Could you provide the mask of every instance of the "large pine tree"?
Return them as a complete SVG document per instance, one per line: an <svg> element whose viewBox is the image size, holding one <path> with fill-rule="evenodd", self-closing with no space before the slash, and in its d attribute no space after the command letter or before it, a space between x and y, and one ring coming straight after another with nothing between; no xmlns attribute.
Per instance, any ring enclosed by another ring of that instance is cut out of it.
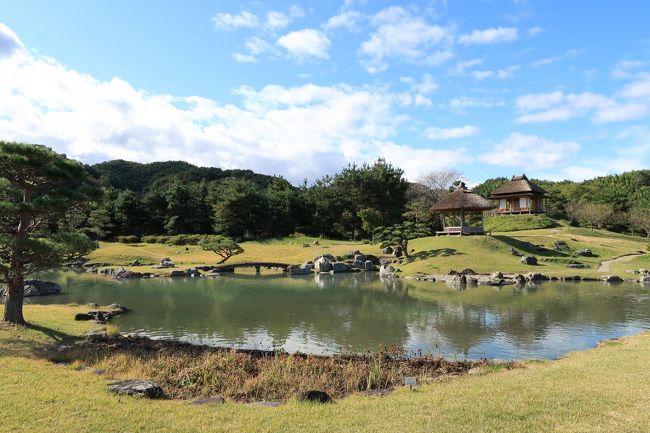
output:
<svg viewBox="0 0 650 433"><path fill-rule="evenodd" d="M55 267L71 256L76 256L91 248L92 243L80 241L80 235L66 236L62 233L50 230L61 217L76 206L81 206L97 190L84 184L84 167L79 163L55 152L45 146L24 144L0 141L0 279L8 285L3 320L14 323L24 323L23 311L24 279L26 274Z"/></svg>

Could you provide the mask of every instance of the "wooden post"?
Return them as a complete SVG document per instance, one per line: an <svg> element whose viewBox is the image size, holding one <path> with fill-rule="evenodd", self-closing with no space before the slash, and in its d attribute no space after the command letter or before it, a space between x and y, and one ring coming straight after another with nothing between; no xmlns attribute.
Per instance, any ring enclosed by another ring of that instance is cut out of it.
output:
<svg viewBox="0 0 650 433"><path fill-rule="evenodd" d="M465 214L464 216L464 210L461 209L461 215L460 230L460 234L461 236L463 235L464 223Z"/></svg>

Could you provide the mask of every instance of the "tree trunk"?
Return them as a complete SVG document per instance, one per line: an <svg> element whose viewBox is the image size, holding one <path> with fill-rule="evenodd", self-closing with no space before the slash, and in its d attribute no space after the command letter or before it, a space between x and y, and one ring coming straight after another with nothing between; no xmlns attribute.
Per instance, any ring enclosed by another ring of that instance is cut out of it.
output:
<svg viewBox="0 0 650 433"><path fill-rule="evenodd" d="M23 315L24 285L23 276L19 275L9 280L7 284L7 295L5 299L4 317L3 318L4 321L16 324L24 324L25 322Z"/></svg>

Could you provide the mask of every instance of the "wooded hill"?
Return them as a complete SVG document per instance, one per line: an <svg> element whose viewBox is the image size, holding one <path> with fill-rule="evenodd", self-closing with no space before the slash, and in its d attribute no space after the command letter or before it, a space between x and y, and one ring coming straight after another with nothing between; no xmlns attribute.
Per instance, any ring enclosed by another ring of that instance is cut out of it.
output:
<svg viewBox="0 0 650 433"><path fill-rule="evenodd" d="M452 171L431 173L439 182L408 183L403 177L403 171L380 159L372 164L351 165L332 176L326 176L309 185L305 182L296 187L280 176L268 176L248 170L227 170L209 167L198 167L183 161L156 162L147 164L118 160L88 166L88 171L104 190L104 198L80 211L72 212L61 224L86 231L98 239L137 239L143 235L222 234L238 239L256 239L288 235L295 232L340 239L370 239L374 229L411 221L434 230L439 226L439 218L428 209L452 188L462 175ZM553 218L566 220L575 225L606 227L621 232L650 233L650 170L639 170L616 175L599 177L584 182L532 180L548 192L547 205L548 215ZM506 176L486 180L474 189L487 198L494 189L507 182Z"/></svg>

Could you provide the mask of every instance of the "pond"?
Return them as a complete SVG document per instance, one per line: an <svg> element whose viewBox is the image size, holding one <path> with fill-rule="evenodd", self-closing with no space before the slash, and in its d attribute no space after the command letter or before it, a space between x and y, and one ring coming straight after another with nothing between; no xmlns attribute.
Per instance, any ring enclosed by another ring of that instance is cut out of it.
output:
<svg viewBox="0 0 650 433"><path fill-rule="evenodd" d="M459 289L440 283L420 282L401 279L382 281L376 273L330 274L299 277L235 275L212 278L150 279L116 281L106 277L67 271L39 276L60 283L64 291L61 295L27 299L33 303L122 304L134 310L114 320L122 332L210 345L244 348L275 349L321 354L373 351L385 346L425 351L451 358L493 358L502 359L555 358L569 352L595 346L600 340L634 334L650 328L650 287L637 284L610 285L598 282L548 282L523 288L482 286Z"/></svg>

